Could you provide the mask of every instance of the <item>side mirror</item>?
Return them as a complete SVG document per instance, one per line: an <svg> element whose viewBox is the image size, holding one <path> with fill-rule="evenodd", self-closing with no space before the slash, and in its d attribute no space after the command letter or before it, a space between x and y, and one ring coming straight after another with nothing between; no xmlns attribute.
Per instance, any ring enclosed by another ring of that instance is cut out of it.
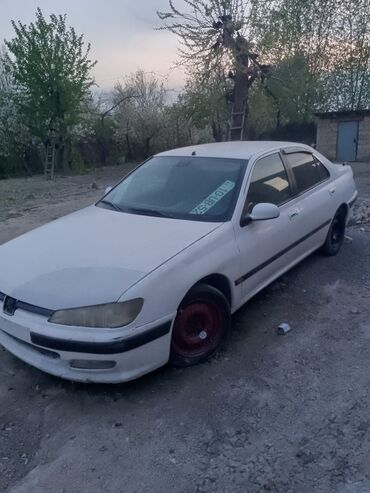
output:
<svg viewBox="0 0 370 493"><path fill-rule="evenodd" d="M112 189L113 187L111 186L107 186L109 187L106 187L104 194L104 196L108 194Z"/></svg>
<svg viewBox="0 0 370 493"><path fill-rule="evenodd" d="M275 205L271 203L259 203L254 206L251 213L243 215L241 219L240 224L242 227L248 224L253 221L260 221L272 219L279 217L280 213L279 208Z"/></svg>

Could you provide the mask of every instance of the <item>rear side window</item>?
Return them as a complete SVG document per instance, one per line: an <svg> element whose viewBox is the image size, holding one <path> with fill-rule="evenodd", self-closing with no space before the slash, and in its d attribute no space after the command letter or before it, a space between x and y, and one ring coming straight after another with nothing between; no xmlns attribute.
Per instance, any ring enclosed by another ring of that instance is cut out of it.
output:
<svg viewBox="0 0 370 493"><path fill-rule="evenodd" d="M314 159L316 159L317 166L318 172L319 170L320 181L323 181L330 177L330 174L326 167L321 163L318 159L314 157Z"/></svg>
<svg viewBox="0 0 370 493"><path fill-rule="evenodd" d="M250 213L256 203L271 203L279 205L288 200L291 196L291 192L287 173L279 154L276 153L260 159L256 163L253 169L249 188L247 196L247 201L246 208Z"/></svg>
<svg viewBox="0 0 370 493"><path fill-rule="evenodd" d="M314 156L308 153L299 152L286 155L286 160L292 169L299 193L301 193L311 188L322 181L323 181L329 177L329 172L321 162Z"/></svg>

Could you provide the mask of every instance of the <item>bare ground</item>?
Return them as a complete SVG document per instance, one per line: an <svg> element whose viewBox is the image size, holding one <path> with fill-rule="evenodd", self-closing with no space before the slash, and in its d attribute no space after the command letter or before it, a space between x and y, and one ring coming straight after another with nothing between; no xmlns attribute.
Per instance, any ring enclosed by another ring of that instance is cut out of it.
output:
<svg viewBox="0 0 370 493"><path fill-rule="evenodd" d="M184 371L165 367L137 381L116 386L81 385L56 379L28 366L0 348L0 491L13 493L54 492L204 492L308 492L369 493L370 489L370 228L367 213L370 202L370 164L355 164L360 197L354 223L348 230L349 237L337 258L325 258L315 253L257 296L234 316L232 333L226 348L207 363ZM88 175L63 178L49 184L41 178L0 181L0 244L36 226L91 203L102 195L104 188L118 180L125 170L121 168L111 168ZM294 329L284 337L276 335L276 326L283 321L289 322Z"/></svg>

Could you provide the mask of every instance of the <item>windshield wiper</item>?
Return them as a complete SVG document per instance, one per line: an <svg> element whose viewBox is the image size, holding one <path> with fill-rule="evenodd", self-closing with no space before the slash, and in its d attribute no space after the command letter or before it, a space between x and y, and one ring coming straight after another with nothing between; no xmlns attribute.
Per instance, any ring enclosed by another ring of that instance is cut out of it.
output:
<svg viewBox="0 0 370 493"><path fill-rule="evenodd" d="M109 200L104 199L99 202L105 205L114 210L121 212L127 212L137 214L147 215L159 217L174 217L169 214L160 212L160 211L154 209L146 208L130 208L132 207L127 208L125 207L124 209Z"/></svg>
<svg viewBox="0 0 370 493"><path fill-rule="evenodd" d="M163 213L160 211L154 209L146 208L131 208L131 207L126 209L127 212L132 213L160 217L168 217L170 218L174 216L171 216L171 215L167 213Z"/></svg>
<svg viewBox="0 0 370 493"><path fill-rule="evenodd" d="M110 201L106 200L101 200L99 203L106 205L112 209L121 212L123 212L123 210L116 204Z"/></svg>

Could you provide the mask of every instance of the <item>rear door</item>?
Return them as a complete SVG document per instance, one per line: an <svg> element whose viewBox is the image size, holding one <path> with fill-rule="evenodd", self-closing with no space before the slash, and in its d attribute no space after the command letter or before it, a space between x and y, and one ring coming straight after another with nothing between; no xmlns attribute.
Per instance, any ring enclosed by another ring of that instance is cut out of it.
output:
<svg viewBox="0 0 370 493"><path fill-rule="evenodd" d="M299 257L303 255L309 250L317 248L324 242L334 211L336 201L332 200L335 196L336 192L335 184L331 181L329 171L319 160L314 154L303 149L300 151L292 151L288 149L282 154L286 165L290 173L293 184L294 192L294 197L291 202L293 208L297 210L297 215L295 223L294 238L297 243L294 249L295 255Z"/></svg>

